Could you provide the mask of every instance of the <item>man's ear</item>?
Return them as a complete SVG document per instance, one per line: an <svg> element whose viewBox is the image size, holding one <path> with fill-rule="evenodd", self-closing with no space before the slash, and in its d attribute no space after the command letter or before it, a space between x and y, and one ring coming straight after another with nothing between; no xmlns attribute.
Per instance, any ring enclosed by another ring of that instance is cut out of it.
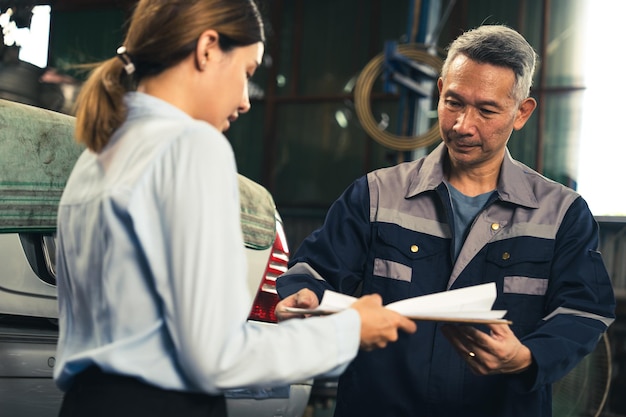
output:
<svg viewBox="0 0 626 417"><path fill-rule="evenodd" d="M203 32L200 36L197 43L195 53L195 60L198 70L203 71L211 58L212 52L214 56L215 50L219 51L219 47L218 40L219 35L214 29L210 29ZM212 58L216 58L215 56Z"/></svg>
<svg viewBox="0 0 626 417"><path fill-rule="evenodd" d="M518 108L517 114L515 120L513 128L516 130L520 130L525 124L532 114L534 110L537 106L537 103L534 98L528 97L522 101Z"/></svg>

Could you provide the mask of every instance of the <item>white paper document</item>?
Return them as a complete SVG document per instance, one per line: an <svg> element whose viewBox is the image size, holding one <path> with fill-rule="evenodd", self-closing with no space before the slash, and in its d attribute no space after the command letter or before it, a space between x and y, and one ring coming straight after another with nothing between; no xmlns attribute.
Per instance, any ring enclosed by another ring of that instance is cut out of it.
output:
<svg viewBox="0 0 626 417"><path fill-rule="evenodd" d="M511 323L503 318L507 310L491 310L498 293L494 282L432 294L401 300L384 306L414 320L441 321L465 323ZM348 308L357 298L332 291L326 290L319 306L314 309L285 308L285 311L294 313L320 315L335 313Z"/></svg>

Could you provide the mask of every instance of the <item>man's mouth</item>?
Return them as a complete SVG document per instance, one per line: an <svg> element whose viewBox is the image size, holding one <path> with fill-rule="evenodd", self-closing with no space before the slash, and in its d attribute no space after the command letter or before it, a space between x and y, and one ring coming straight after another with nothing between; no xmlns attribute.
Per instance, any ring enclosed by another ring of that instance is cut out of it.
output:
<svg viewBox="0 0 626 417"><path fill-rule="evenodd" d="M480 145L463 139L452 139L451 141L453 145L457 148L466 148L464 149L476 147Z"/></svg>

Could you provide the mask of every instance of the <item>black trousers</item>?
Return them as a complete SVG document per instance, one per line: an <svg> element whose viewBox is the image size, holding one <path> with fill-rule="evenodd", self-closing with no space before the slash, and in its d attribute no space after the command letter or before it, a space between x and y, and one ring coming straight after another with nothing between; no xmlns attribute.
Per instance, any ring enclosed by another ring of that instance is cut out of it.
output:
<svg viewBox="0 0 626 417"><path fill-rule="evenodd" d="M155 387L133 378L123 376L103 373L98 367L91 367L78 375L75 381L64 397L60 412L59 417L139 417L143 416L158 417L227 417L225 400L223 396L216 396L167 390Z"/></svg>

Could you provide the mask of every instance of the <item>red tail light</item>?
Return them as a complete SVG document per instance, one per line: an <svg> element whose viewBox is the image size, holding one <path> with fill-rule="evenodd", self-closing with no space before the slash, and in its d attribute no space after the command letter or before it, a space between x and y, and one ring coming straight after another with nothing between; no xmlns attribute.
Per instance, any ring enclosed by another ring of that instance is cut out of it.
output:
<svg viewBox="0 0 626 417"><path fill-rule="evenodd" d="M280 222L277 222L277 234L265 272L255 299L248 319L267 322L276 322L275 309L279 299L276 289L276 281L277 277L286 271L289 258L289 251L284 231Z"/></svg>

